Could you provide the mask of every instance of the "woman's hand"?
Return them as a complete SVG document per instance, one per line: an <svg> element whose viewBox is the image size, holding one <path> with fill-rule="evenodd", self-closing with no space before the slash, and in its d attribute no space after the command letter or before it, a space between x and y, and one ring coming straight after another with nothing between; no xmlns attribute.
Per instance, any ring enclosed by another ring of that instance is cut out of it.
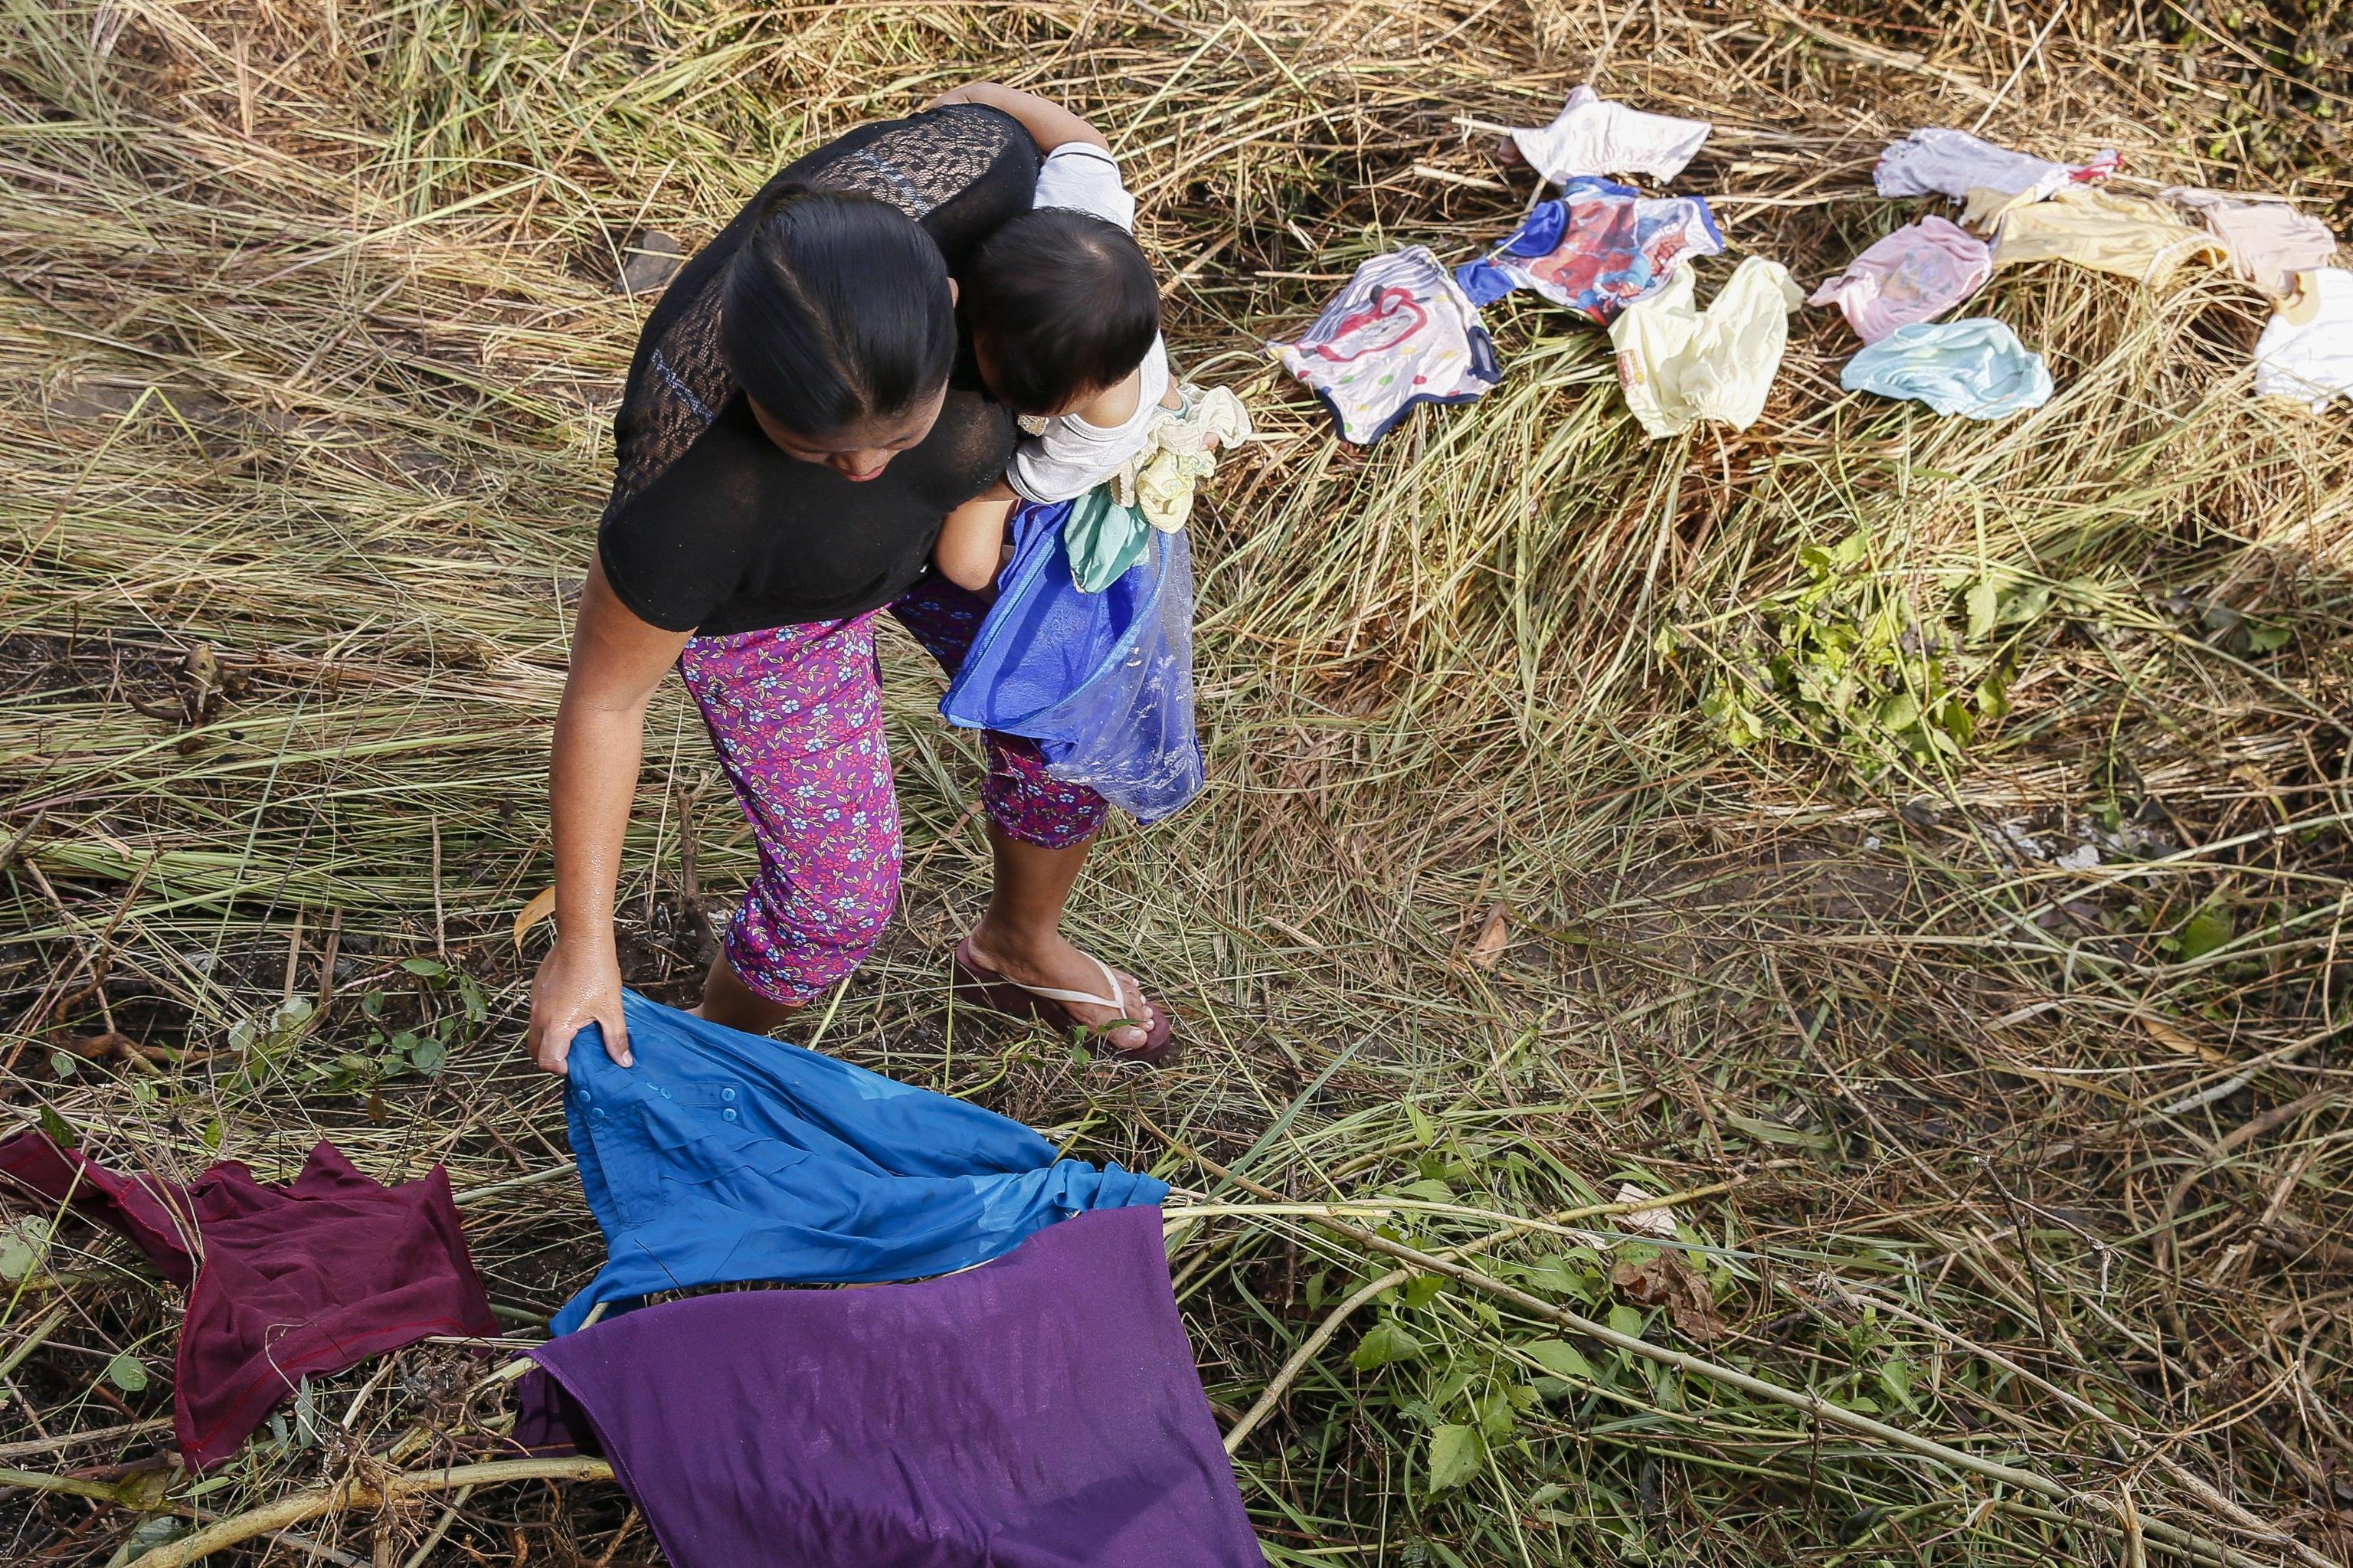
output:
<svg viewBox="0 0 2353 1568"><path fill-rule="evenodd" d="M534 978L526 1046L539 1065L546 1071L565 1075L573 1039L591 1023L601 1026L605 1051L615 1063L626 1068L632 1065L622 999L622 979L609 929L601 940L560 938L543 960Z"/></svg>

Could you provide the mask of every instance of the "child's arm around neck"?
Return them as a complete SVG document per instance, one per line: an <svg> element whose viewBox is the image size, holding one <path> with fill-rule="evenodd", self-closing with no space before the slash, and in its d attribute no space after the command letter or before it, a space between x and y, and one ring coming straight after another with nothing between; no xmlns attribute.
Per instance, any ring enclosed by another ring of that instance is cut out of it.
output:
<svg viewBox="0 0 2353 1568"><path fill-rule="evenodd" d="M923 106L926 111L957 103L972 103L996 109L1013 117L1029 132L1042 154L1071 143L1082 143L1110 152L1109 140L1086 121L1046 99L992 82L975 82L943 94Z"/></svg>

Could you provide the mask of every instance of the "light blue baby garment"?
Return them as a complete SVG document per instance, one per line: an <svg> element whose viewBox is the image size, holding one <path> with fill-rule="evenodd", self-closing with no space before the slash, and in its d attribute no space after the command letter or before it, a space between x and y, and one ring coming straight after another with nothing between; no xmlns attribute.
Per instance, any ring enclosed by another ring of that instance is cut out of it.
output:
<svg viewBox="0 0 2353 1568"><path fill-rule="evenodd" d="M1923 401L1940 414L1992 419L2041 406L2053 395L2053 383L2042 357L2024 348L2010 327L1996 320L1978 318L1945 323L1917 323L1902 326L1853 355L1841 373L1841 386L1849 391L1869 391L1891 397Z"/></svg>

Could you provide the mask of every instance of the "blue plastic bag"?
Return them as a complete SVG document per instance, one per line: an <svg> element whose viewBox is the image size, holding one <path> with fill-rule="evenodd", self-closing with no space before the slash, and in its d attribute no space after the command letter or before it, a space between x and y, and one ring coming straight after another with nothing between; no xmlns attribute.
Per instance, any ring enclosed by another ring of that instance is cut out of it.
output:
<svg viewBox="0 0 2353 1568"><path fill-rule="evenodd" d="M1145 824L1166 818L1189 801L1204 786L1204 763L1195 729L1191 649L1193 584L1186 534L1151 530L1143 559L1098 594L1078 591L1062 531L1072 503L1025 504L1014 519L1015 557L998 578L998 596L940 706L951 724L1035 738L1053 778L1092 788Z"/></svg>
<svg viewBox="0 0 2353 1568"><path fill-rule="evenodd" d="M998 1256L1040 1228L1083 1211L1161 1202L1167 1185L1147 1175L1056 1157L1055 1146L1029 1128L961 1100L909 1086L803 1047L736 1032L625 992L632 1067L613 1064L594 1024L572 1040L565 1096L568 1135L587 1202L607 1241L607 1264L551 1320L551 1334L572 1332L599 1301L624 1308L656 1291L736 1282L889 1282L953 1271Z"/></svg>

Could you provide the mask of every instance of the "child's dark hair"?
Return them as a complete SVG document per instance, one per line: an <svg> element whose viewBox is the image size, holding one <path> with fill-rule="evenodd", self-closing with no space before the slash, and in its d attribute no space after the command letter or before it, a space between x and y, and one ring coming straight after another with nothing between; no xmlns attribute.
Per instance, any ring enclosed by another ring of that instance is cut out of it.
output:
<svg viewBox="0 0 2353 1568"><path fill-rule="evenodd" d="M1158 290L1150 265L1131 235L1110 221L1076 210L1043 207L1010 219L982 241L961 274L963 312L983 356L991 392L1018 413L1043 415L1062 411L1082 396L1113 387L1136 369L1160 330Z"/></svg>
<svg viewBox="0 0 2353 1568"><path fill-rule="evenodd" d="M767 413L791 430L817 436L912 408L944 384L954 366L957 339L954 303L944 262L933 238L895 207L862 194L785 185L764 201L724 277L719 350L734 381Z"/></svg>

